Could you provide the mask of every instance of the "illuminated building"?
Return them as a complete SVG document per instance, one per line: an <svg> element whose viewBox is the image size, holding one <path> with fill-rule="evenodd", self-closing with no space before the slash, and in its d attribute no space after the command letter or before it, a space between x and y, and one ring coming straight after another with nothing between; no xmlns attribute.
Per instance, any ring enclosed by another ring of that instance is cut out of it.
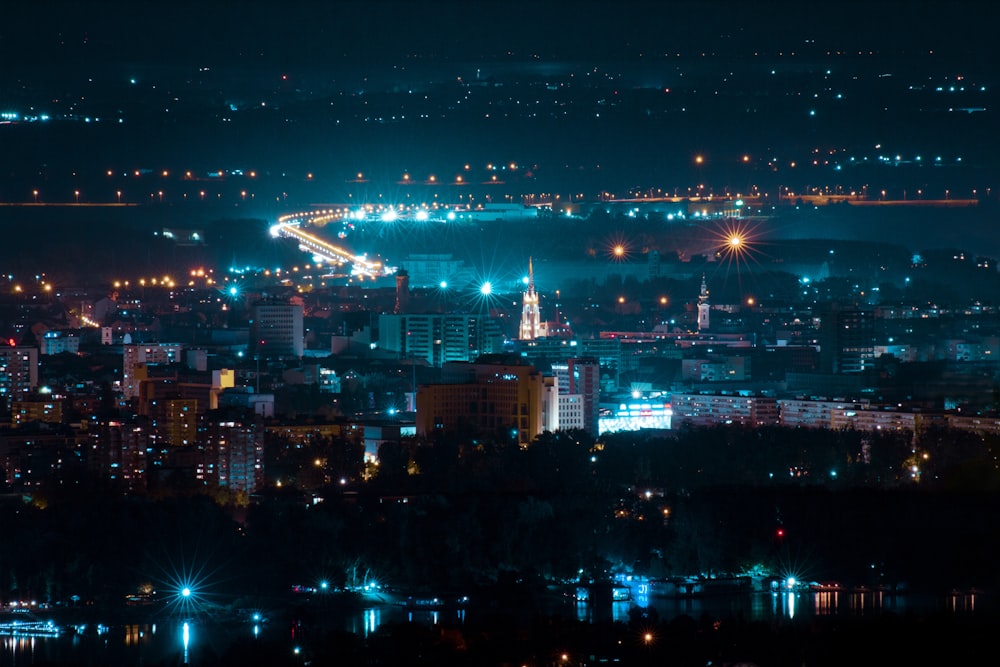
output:
<svg viewBox="0 0 1000 667"><path fill-rule="evenodd" d="M146 476L157 438L145 426L114 421L100 423L90 434L89 456L90 464L100 476L120 483L129 492L142 491L146 486Z"/></svg>
<svg viewBox="0 0 1000 667"><path fill-rule="evenodd" d="M13 400L18 400L31 393L38 387L38 349L34 347L17 347L0 347L0 397Z"/></svg>
<svg viewBox="0 0 1000 667"><path fill-rule="evenodd" d="M250 322L251 345L254 353L269 358L301 358L304 353L304 338L303 309L302 305L277 301L262 301L255 304L252 309L252 318Z"/></svg>
<svg viewBox="0 0 1000 667"><path fill-rule="evenodd" d="M224 422L210 426L206 446L207 458L213 460L218 487L249 494L256 492L264 484L264 428L255 424L244 424L233 422Z"/></svg>
<svg viewBox="0 0 1000 667"><path fill-rule="evenodd" d="M377 423L367 423L361 424L364 442L364 461L369 462L377 461L379 448L385 443L398 442L405 437L411 437L416 435L416 426L412 423L389 422L381 421Z"/></svg>
<svg viewBox="0 0 1000 667"><path fill-rule="evenodd" d="M700 426L711 426L721 424L737 424L749 426L777 425L780 420L777 399L769 397L736 395L730 394L673 394L670 401L673 411L673 420L678 423Z"/></svg>
<svg viewBox="0 0 1000 667"><path fill-rule="evenodd" d="M75 354L79 353L80 337L66 332L49 330L45 332L39 341L40 355L53 355L65 352Z"/></svg>
<svg viewBox="0 0 1000 667"><path fill-rule="evenodd" d="M151 404L158 400L171 399L190 399L196 401L198 415L219 408L219 397L224 390L235 386L235 372L231 369L221 369L210 372L175 372L155 378L145 378L140 380L137 412L141 415L151 415Z"/></svg>
<svg viewBox="0 0 1000 667"><path fill-rule="evenodd" d="M706 282L705 276L703 273L697 305L697 330L700 332L709 330L710 322L710 305L708 301L709 293Z"/></svg>
<svg viewBox="0 0 1000 667"><path fill-rule="evenodd" d="M559 390L559 429L580 428L596 436L599 430L600 367L596 358L570 358L565 365L553 365L553 370L556 376Z"/></svg>
<svg viewBox="0 0 1000 667"><path fill-rule="evenodd" d="M779 403L782 426L814 428L832 428L834 411L851 411L868 409L868 402L840 401L801 399L781 399Z"/></svg>
<svg viewBox="0 0 1000 667"><path fill-rule="evenodd" d="M516 360L497 355L482 358L471 364L450 364L449 375L465 378L461 382L419 386L416 399L416 423L418 436L426 436L438 431L449 433L501 434L505 437L513 437L520 445L526 445L543 431L543 400L552 393L546 392L544 378L534 367L516 364Z"/></svg>
<svg viewBox="0 0 1000 667"><path fill-rule="evenodd" d="M194 399L170 398L151 399L146 405L147 413L155 431L165 444L176 446L186 446L195 444L197 436L197 415L198 401Z"/></svg>
<svg viewBox="0 0 1000 667"><path fill-rule="evenodd" d="M400 359L421 359L433 366L440 366L445 363L457 361L467 362L485 354L491 354L501 349L503 338L497 322L487 317L469 314L381 314L379 318L379 349L397 354Z"/></svg>
<svg viewBox="0 0 1000 667"><path fill-rule="evenodd" d="M925 420L932 419L931 415L926 415L922 413L902 410L857 409L852 407L835 408L831 412L830 428L835 430L850 429L861 431L875 431L879 430L908 431L914 434L923 427Z"/></svg>
<svg viewBox="0 0 1000 667"><path fill-rule="evenodd" d="M841 309L835 305L821 314L821 324L819 333L820 351L820 365L823 372L838 374L860 374L873 369L875 357L875 311L857 308Z"/></svg>
<svg viewBox="0 0 1000 667"><path fill-rule="evenodd" d="M528 287L523 295L522 304L522 313L519 331L519 340L533 340L547 335L547 328L545 323L541 322L540 316L539 297L534 288L534 280L532 263L529 257Z"/></svg>
<svg viewBox="0 0 1000 667"><path fill-rule="evenodd" d="M29 422L62 423L62 399L55 399L51 396L36 396L34 397L26 397L21 400L12 401L11 408L11 420L14 427L20 426Z"/></svg>
<svg viewBox="0 0 1000 667"><path fill-rule="evenodd" d="M409 307L410 294L409 281L409 273L404 269L399 269L396 274L396 299L394 309L395 314L405 313Z"/></svg>
<svg viewBox="0 0 1000 667"><path fill-rule="evenodd" d="M607 406L601 410L602 414L599 419L599 430L600 434L623 431L633 431L643 429L670 429L672 425L672 405L666 400L666 396L659 394L655 394L650 396L634 395L614 405Z"/></svg>
<svg viewBox="0 0 1000 667"><path fill-rule="evenodd" d="M49 429L26 428L8 432L0 440L0 480L5 481L9 488L28 488L51 484L61 484L78 477L83 468L83 449L75 434L66 429Z"/></svg>
<svg viewBox="0 0 1000 667"><path fill-rule="evenodd" d="M131 400L139 397L139 387L140 381L148 377L147 365L162 365L179 363L181 359L182 346L178 344L157 343L155 344L129 344L123 345L123 369L122 392L126 400Z"/></svg>

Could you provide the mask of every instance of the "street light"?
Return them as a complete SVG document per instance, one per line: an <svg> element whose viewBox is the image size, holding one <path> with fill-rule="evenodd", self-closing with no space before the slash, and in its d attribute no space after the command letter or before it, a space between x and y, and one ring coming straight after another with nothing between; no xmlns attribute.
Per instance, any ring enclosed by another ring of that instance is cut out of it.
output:
<svg viewBox="0 0 1000 667"><path fill-rule="evenodd" d="M32 193L34 198L34 203L37 204L38 202L38 198L39 192L36 188Z"/></svg>

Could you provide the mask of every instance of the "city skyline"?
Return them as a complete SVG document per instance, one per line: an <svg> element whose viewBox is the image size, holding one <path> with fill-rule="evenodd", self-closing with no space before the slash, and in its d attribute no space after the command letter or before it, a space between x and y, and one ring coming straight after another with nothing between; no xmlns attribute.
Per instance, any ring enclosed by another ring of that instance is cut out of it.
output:
<svg viewBox="0 0 1000 667"><path fill-rule="evenodd" d="M0 660L55 664L488 665L921 663L939 643L957 660L987 656L996 619L1000 429L1000 279L997 7L968 2L517 1L119 2L18 2L0 20L0 507Z"/></svg>

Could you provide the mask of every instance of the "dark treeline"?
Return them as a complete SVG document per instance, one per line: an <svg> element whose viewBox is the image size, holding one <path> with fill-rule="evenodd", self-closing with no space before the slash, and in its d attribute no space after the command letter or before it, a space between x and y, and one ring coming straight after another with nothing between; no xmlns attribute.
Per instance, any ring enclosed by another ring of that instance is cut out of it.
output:
<svg viewBox="0 0 1000 667"><path fill-rule="evenodd" d="M717 428L656 435L619 434L595 442L577 431L542 435L527 449L491 440L443 439L433 444L405 441L382 446L377 476L358 486L316 478L314 460L326 447L339 450L338 469L352 469L361 449L346 454L332 443L281 456L281 466L296 483L271 488L247 507L224 494L172 493L127 497L105 485L87 481L35 493L27 504L19 494L0 503L0 595L8 599L83 600L111 608L147 584L162 591L190 578L203 582L208 599L244 606L286 595L293 584L351 586L374 580L411 589L465 591L500 600L538 590L543 583L602 578L619 571L654 576L720 576L754 571L855 584L900 586L939 591L960 587L994 588L1000 532L992 518L1000 508L994 442L952 431L930 432L915 446L907 434L761 429Z"/></svg>

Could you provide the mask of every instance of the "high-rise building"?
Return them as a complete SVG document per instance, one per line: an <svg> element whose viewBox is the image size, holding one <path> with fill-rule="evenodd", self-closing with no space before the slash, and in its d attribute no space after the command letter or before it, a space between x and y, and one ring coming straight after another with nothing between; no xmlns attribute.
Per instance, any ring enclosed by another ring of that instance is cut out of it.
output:
<svg viewBox="0 0 1000 667"><path fill-rule="evenodd" d="M264 483L264 447L263 442L264 428L254 423L246 424L232 422L223 422L210 427L206 445L207 457L214 460L218 486L237 492L251 494L257 491Z"/></svg>
<svg viewBox="0 0 1000 667"><path fill-rule="evenodd" d="M819 333L820 351L820 367L823 372L837 374L859 374L871 370L874 365L876 344L875 327L875 314L873 310L854 307L840 308L835 304L820 314L820 329Z"/></svg>
<svg viewBox="0 0 1000 667"><path fill-rule="evenodd" d="M469 314L381 314L379 318L378 346L385 351L395 353L402 359L422 359L432 366L440 366L448 362L459 361L466 362L476 359L481 355L499 352L503 342L503 335L497 322L489 317Z"/></svg>
<svg viewBox="0 0 1000 667"><path fill-rule="evenodd" d="M6 400L19 400L30 394L38 387L38 348L17 346L11 347L0 347L0 398Z"/></svg>
<svg viewBox="0 0 1000 667"><path fill-rule="evenodd" d="M304 353L304 338L303 309L302 305L279 301L265 300L253 305L250 326L252 351L256 354L271 358L301 358Z"/></svg>
<svg viewBox="0 0 1000 667"><path fill-rule="evenodd" d="M471 364L449 364L447 376L464 378L464 382L419 386L416 400L416 420L417 434L425 436L437 431L457 433L474 433L512 437L520 444L526 445L543 431L543 400L553 392L548 391L541 373L531 366L518 364L515 358L491 355Z"/></svg>
<svg viewBox="0 0 1000 667"><path fill-rule="evenodd" d="M99 423L90 433L89 459L94 471L104 478L121 483L126 491L137 492L146 489L148 468L151 464L151 458L155 458L155 444L157 439L148 428L140 424L111 421Z"/></svg>
<svg viewBox="0 0 1000 667"><path fill-rule="evenodd" d="M406 312L409 307L410 292L409 281L409 273L404 269L399 269L396 273L396 299L393 313L399 314Z"/></svg>
<svg viewBox="0 0 1000 667"><path fill-rule="evenodd" d="M585 357L568 359L568 371L570 386L570 394L580 396L579 404L582 415L582 429L595 436L599 433L600 373L600 366L596 358Z"/></svg>
<svg viewBox="0 0 1000 667"><path fill-rule="evenodd" d="M181 398L175 397L154 398L144 402L147 415L156 434L164 444L179 447L190 446L196 444L198 428L198 403L196 399Z"/></svg>

